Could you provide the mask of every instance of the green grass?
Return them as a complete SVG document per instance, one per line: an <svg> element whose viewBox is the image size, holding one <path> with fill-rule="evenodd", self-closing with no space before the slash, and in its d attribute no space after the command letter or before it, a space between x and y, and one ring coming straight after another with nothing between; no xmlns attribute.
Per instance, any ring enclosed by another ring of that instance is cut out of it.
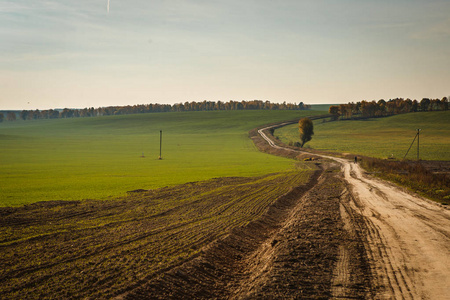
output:
<svg viewBox="0 0 450 300"><path fill-rule="evenodd" d="M320 120L314 122L314 135L312 140L305 146L320 150L344 152L380 158L386 158L392 156L402 160L413 140L418 128L423 129L420 133L420 159L425 160L450 160L450 111L438 112L412 113L377 119L324 122ZM297 124L276 130L274 135L287 144L291 141L299 141ZM417 159L417 140L408 154L407 159Z"/></svg>
<svg viewBox="0 0 450 300"><path fill-rule="evenodd" d="M149 189L224 176L256 176L293 168L293 161L258 152L246 134L249 130L259 125L309 115L322 113L310 111L214 111L208 112L161 113L90 118L6 122L0 123L0 206L20 205L45 200L64 200L101 199L123 195L128 191L136 189ZM159 152L159 130L163 130L163 160L158 160ZM143 152L146 158L140 158Z"/></svg>
<svg viewBox="0 0 450 300"><path fill-rule="evenodd" d="M311 104L311 109L317 111L327 112L328 114L329 108L329 107L335 105L339 105L337 104L313 104L312 106Z"/></svg>

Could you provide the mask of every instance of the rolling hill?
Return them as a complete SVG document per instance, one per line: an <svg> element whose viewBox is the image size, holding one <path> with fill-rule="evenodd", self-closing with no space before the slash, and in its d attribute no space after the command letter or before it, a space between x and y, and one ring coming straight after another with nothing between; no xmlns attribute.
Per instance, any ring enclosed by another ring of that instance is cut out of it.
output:
<svg viewBox="0 0 450 300"><path fill-rule="evenodd" d="M312 111L220 111L196 112L157 113L134 115L68 119L6 122L0 123L0 155L2 167L0 171L2 186L0 193L0 206L18 205L47 200L66 200L99 199L124 195L128 191L139 189L150 189L225 176L256 176L291 169L295 163L291 160L276 157L258 152L248 137L248 131L258 125L320 113ZM159 152L160 130L163 131L162 160L158 160Z"/></svg>

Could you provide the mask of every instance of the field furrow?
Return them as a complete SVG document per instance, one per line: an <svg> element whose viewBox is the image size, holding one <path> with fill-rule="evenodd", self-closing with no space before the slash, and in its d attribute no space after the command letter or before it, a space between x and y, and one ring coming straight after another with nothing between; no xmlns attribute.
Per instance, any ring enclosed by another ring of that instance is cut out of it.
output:
<svg viewBox="0 0 450 300"><path fill-rule="evenodd" d="M126 197L103 201L88 200L67 202L61 201L43 202L15 208L2 208L0 256L2 267L0 274L0 293L10 299L80 298L105 299L124 293L157 276L198 256L204 248L229 234L234 230L260 218L279 197L308 181L311 171L298 170L251 178L223 178L132 194Z"/></svg>

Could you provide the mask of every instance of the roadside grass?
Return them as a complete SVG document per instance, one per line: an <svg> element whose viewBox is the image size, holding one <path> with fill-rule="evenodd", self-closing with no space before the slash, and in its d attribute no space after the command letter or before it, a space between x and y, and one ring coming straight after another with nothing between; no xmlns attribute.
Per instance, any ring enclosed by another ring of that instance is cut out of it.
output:
<svg viewBox="0 0 450 300"><path fill-rule="evenodd" d="M415 136L418 128L423 129L420 133L420 160L441 160L446 161L450 160L450 125L450 111L440 111L438 112L430 112L412 113L383 118L363 120L343 120L332 122L324 122L320 120L314 122L314 135L312 140L304 146L319 150L335 152L349 153L380 158L386 158L393 157L397 159L403 159ZM277 129L273 134L286 144L299 141L297 124ZM405 159L417 159L417 140Z"/></svg>
<svg viewBox="0 0 450 300"><path fill-rule="evenodd" d="M412 191L427 197L445 205L450 205L450 177L448 173L435 173L429 170L421 163L410 161L394 161L365 157L361 162L363 168L370 172L372 172L379 177L391 181L408 188Z"/></svg>
<svg viewBox="0 0 450 300"><path fill-rule="evenodd" d="M276 211L282 209L282 205L276 201L297 187L307 184L313 172L294 168L290 171L286 171L253 178L221 178L158 189L141 193L132 193L127 196L113 200L55 201L40 202L19 207L0 207L0 246L2 250L0 276L0 292L6 299L42 299L50 297L56 299L111 299L136 288L168 270L199 256L207 247L236 229L244 227L250 222L263 218L269 210Z"/></svg>
<svg viewBox="0 0 450 300"><path fill-rule="evenodd" d="M49 200L104 199L123 195L128 191L138 189L150 189L225 176L255 176L292 169L294 162L288 159L272 156L259 152L248 137L248 131L258 125L322 113L311 111L256 111L222 111L200 112L157 113L134 115L48 120L6 122L0 123L0 206L11 206ZM158 160L159 152L159 130L163 130L162 160Z"/></svg>

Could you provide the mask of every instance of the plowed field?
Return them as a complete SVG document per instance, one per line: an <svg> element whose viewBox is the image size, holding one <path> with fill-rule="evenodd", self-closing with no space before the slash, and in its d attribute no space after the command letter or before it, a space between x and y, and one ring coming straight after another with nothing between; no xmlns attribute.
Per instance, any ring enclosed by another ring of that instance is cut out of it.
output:
<svg viewBox="0 0 450 300"><path fill-rule="evenodd" d="M106 299L131 291L165 272L183 264L202 254L208 246L250 223L260 219L275 205L280 205L280 199L302 188L308 181L312 171L301 170L253 178L224 178L192 183L169 188L131 193L128 197L107 201L42 202L17 208L0 208L0 231L0 262L2 266L0 273L0 295L10 299L66 299L75 298Z"/></svg>

